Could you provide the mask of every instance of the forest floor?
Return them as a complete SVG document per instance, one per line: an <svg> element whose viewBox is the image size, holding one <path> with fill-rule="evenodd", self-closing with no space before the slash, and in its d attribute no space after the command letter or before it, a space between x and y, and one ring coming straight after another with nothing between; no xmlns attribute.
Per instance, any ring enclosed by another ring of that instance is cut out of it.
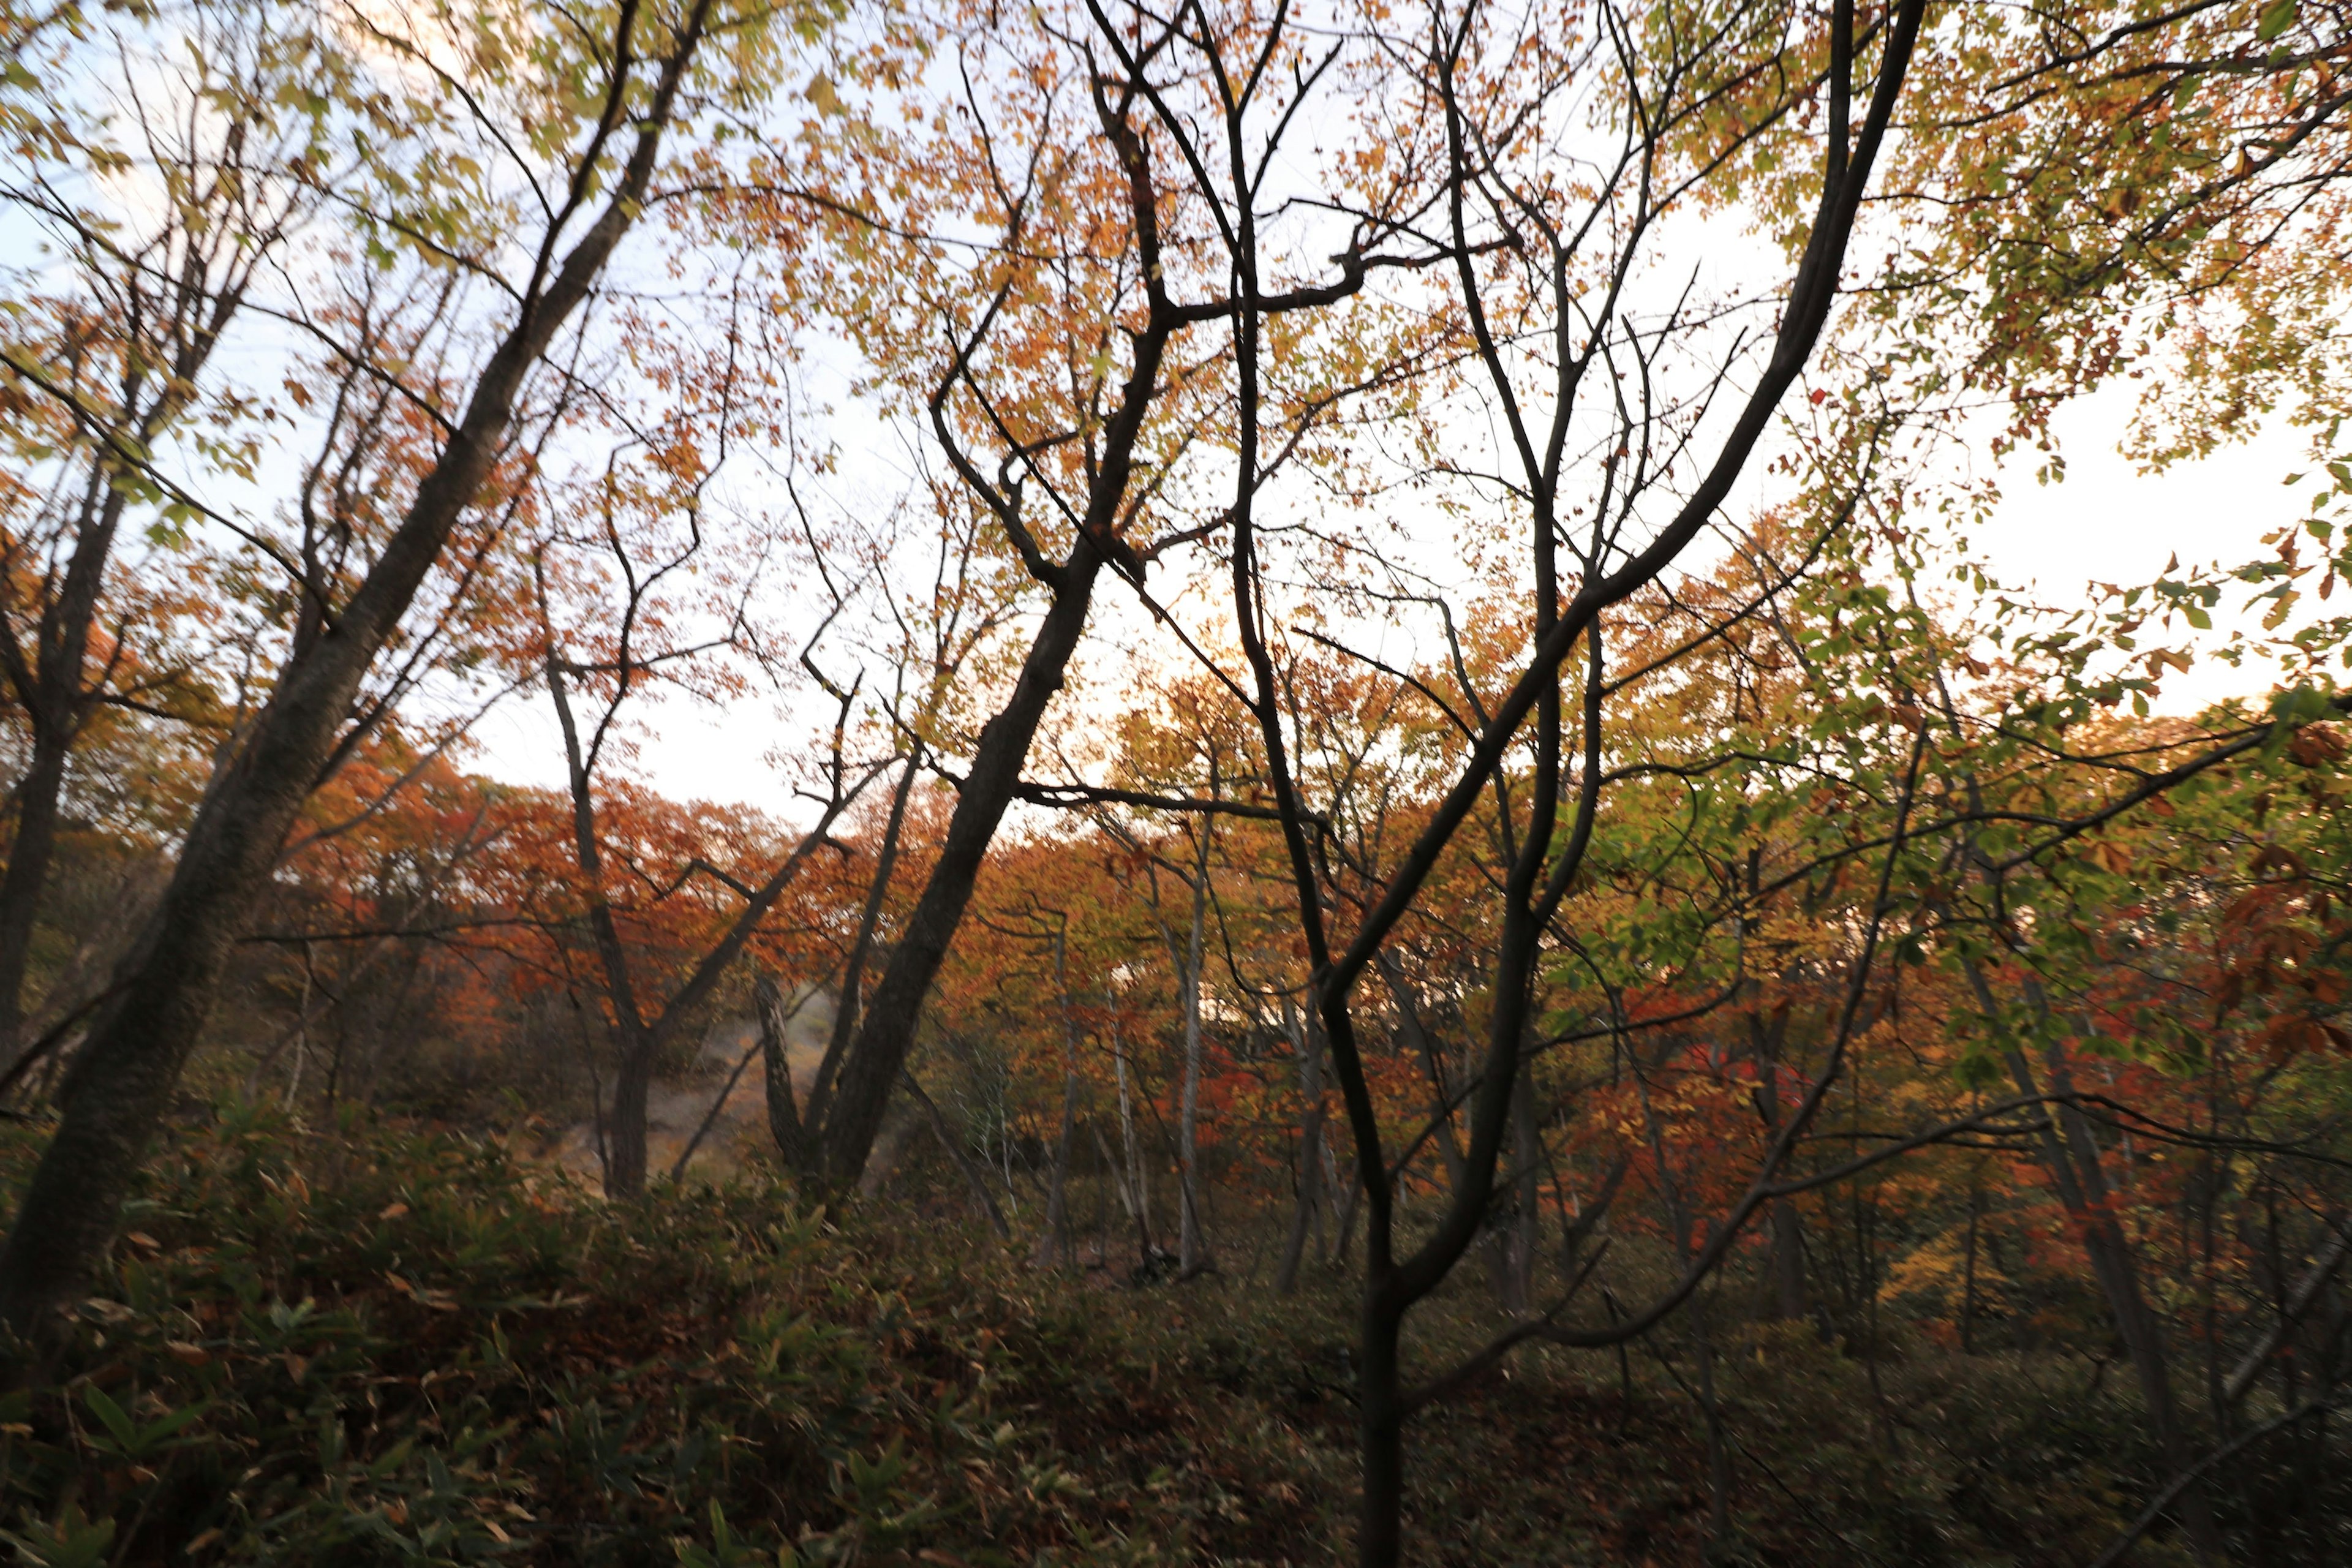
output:
<svg viewBox="0 0 2352 1568"><path fill-rule="evenodd" d="M162 1151L59 1372L0 1402L0 1534L27 1563L902 1564L1334 1563L1346 1561L1354 1499L1346 1287L1328 1277L1291 1299L1216 1279L1116 1289L1034 1269L965 1228L884 1205L835 1226L768 1184L698 1188L613 1207L490 1142L383 1127L299 1135L268 1113L226 1111ZM1444 1564L2089 1564L2126 1526L2154 1481L2153 1459L2116 1377L2059 1353L1966 1357L1895 1337L1872 1370L1801 1327L1726 1328L1720 1367L1731 1472L1727 1529L1710 1531L1709 1458L1686 1344L1614 1353L1531 1352L1418 1421L1411 1436L1411 1561ZM2267 1563L2348 1561L2339 1479L2303 1477L2294 1508L2266 1504ZM1432 1369L1496 1326L1492 1305L1468 1289L1427 1314L1418 1350ZM22 1129L0 1147L0 1180L13 1192L37 1143ZM2159 1529L2126 1560L2143 1566L2188 1561Z"/></svg>

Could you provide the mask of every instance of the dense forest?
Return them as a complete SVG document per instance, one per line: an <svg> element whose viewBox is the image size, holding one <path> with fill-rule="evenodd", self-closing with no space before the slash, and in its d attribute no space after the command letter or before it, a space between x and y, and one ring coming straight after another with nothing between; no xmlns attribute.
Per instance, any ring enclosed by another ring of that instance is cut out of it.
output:
<svg viewBox="0 0 2352 1568"><path fill-rule="evenodd" d="M2335 1564L2352 1553L2352 622L2333 601L2351 565L2352 11L2315 0L0 0L0 1544L26 1564L1465 1563ZM2168 477L2279 448L2298 448L2159 572L2127 565ZM1978 541L2038 481L2119 580L2066 583ZM2081 411L2150 479L2127 492L2066 477Z"/></svg>

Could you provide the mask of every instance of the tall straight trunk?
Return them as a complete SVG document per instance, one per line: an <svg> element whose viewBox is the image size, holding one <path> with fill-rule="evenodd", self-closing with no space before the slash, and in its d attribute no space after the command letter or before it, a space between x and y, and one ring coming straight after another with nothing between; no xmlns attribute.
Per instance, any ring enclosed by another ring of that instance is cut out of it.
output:
<svg viewBox="0 0 2352 1568"><path fill-rule="evenodd" d="M1510 1112L1514 1173L1512 1209L1490 1231L1494 1267L1494 1287L1499 1307L1515 1317L1528 1312L1533 1293L1535 1262L1540 1244L1540 1215L1538 1206L1542 1150L1528 1068L1522 1063Z"/></svg>
<svg viewBox="0 0 2352 1568"><path fill-rule="evenodd" d="M2077 1230L2135 1373L2151 1428L2168 1466L2178 1476L2195 1463L2174 1388L2161 1325L2147 1301L2134 1249L2115 1215L2095 1135L2086 1119L2071 1105L2060 1105L2036 1135L2036 1153L2063 1207ZM2228 1555L2203 1485L2191 1485L2181 1494L2182 1520L2193 1549L2206 1561L2226 1562ZM2021 1048L2011 1042L2004 1050L2004 1062L2021 1095L2040 1094L2035 1075ZM2053 1040L2045 1052L2053 1093L2064 1096L2074 1090L2063 1050ZM1979 967L1971 963L1967 969L1972 988L1989 1016L1998 1016L1998 1007ZM2039 986L2029 981L2027 991L2038 1013L2048 1008Z"/></svg>
<svg viewBox="0 0 2352 1568"><path fill-rule="evenodd" d="M1150 1205L1146 1165L1135 1128L1126 1053L1122 1036L1114 1014L1110 1030L1121 1140L1121 1152L1126 1175L1125 1186L1138 1229L1141 1262L1149 1263L1154 1249L1150 1220Z"/></svg>
<svg viewBox="0 0 2352 1568"><path fill-rule="evenodd" d="M1066 1076L1060 1116L1048 1184L1045 1210L1033 1260L1038 1268L1047 1268L1065 1258L1067 1224L1066 1187L1079 1086L1074 1060L1066 1062ZM1076 1262L1074 1253L1064 1260Z"/></svg>
<svg viewBox="0 0 2352 1568"><path fill-rule="evenodd" d="M1205 820L1200 826L1192 885L1191 917L1181 985L1184 1036L1183 1072L1179 1117L1180 1208L1179 1272L1188 1278L1205 1265L1207 1254L1200 1205L1198 1167L1198 1110L1203 1051L1202 993L1210 847L1209 827Z"/></svg>
<svg viewBox="0 0 2352 1568"><path fill-rule="evenodd" d="M1362 1367L1358 1392L1360 1479L1358 1560L1366 1568L1392 1568L1402 1562L1403 1428L1406 1415L1401 1371L1401 1342L1403 1319L1412 1302L1396 1290L1394 1272L1383 1268L1377 1254L1381 1238L1375 1233L1369 1240L1375 1256L1370 1262L1359 1330Z"/></svg>
<svg viewBox="0 0 2352 1568"><path fill-rule="evenodd" d="M686 67L699 42L712 0L698 0L640 112L640 128L609 199L488 360L466 408L373 565L340 616L290 658L268 701L197 811L162 900L123 961L60 1092L61 1121L26 1190L0 1260L0 1321L27 1341L48 1340L58 1314L81 1298L111 1241L121 1206L208 1016L230 952L356 701L365 674L438 560L458 519L481 492L500 454L525 378L590 290L642 206ZM615 87L608 123L617 128L625 96ZM635 7L625 5L622 26L632 26Z"/></svg>
<svg viewBox="0 0 2352 1568"><path fill-rule="evenodd" d="M1071 1004L1068 983L1066 929L1055 932L1054 950L1056 991L1064 1039L1065 1085L1044 1223L1034 1258L1039 1267L1050 1267L1058 1256L1070 1264L1076 1263L1076 1247L1068 1234L1066 1189L1073 1134L1079 1096L1078 1057L1079 1035Z"/></svg>
<svg viewBox="0 0 2352 1568"><path fill-rule="evenodd" d="M1278 1294L1287 1295L1295 1291L1311 1224L1325 1206L1323 1174L1324 1112L1321 1041L1309 1018L1303 1020L1286 1001L1284 1015L1298 1056L1303 1105L1300 1133L1297 1202L1291 1228L1275 1284Z"/></svg>
<svg viewBox="0 0 2352 1568"><path fill-rule="evenodd" d="M1801 1215L1792 1198L1777 1200L1769 1207L1770 1293L1769 1313L1778 1321L1793 1321L1806 1317L1808 1309ZM1783 1006L1768 1024L1751 1012L1749 1025L1759 1079L1754 1098L1768 1138L1778 1139L1781 1127L1780 1088L1789 1013Z"/></svg>
<svg viewBox="0 0 2352 1568"><path fill-rule="evenodd" d="M1791 1200L1778 1200L1769 1210L1770 1262L1773 1282L1771 1316L1781 1321L1803 1321L1810 1310L1806 1273L1802 1216Z"/></svg>

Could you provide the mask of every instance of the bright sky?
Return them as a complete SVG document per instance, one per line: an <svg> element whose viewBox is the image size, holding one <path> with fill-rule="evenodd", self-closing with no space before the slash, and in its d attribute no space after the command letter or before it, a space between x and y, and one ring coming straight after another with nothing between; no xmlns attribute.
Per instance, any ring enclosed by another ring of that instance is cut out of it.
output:
<svg viewBox="0 0 2352 1568"><path fill-rule="evenodd" d="M2044 602L2065 605L2079 598L2091 580L2125 584L2152 581L2176 552L2183 564L2242 563L2264 552L2260 536L2304 510L2282 479L2310 465L2298 433L2276 428L2201 462L2181 464L2160 475L2142 474L2116 450L2137 384L2084 400L2059 416L2055 429L2067 461L2068 479L2047 487L2034 482L2038 456L2021 454L1999 470L2005 499L1989 524L1971 531L1972 548L2004 582L2036 585ZM639 761L648 780L666 794L789 812L788 783L769 752L786 733L756 707L725 711L675 702L659 711ZM504 778L553 786L562 781L560 749L544 700L535 691L520 694L481 725L479 766ZM2265 684L2263 673L2201 659L2189 674L2167 679L2162 709L2181 713Z"/></svg>
<svg viewBox="0 0 2352 1568"><path fill-rule="evenodd" d="M2127 585L2155 580L2176 553L2184 568L2205 563L2239 564L2267 553L2261 536L2303 515L2310 490L2285 489L2285 476L2312 468L2301 432L2283 427L2265 428L2252 441L2158 474L2142 473L2116 449L2138 386L2116 386L2063 410L2054 422L2069 477L2047 487L2035 482L2036 456L2021 455L2000 471L2005 497L1990 525L1972 531L1972 552L2006 582L2036 584L2045 603L2076 603L2092 581ZM2262 689L2269 677L2251 663L2242 671L2215 660L2200 660L2191 672L2167 678L2161 709L2189 714L2213 700ZM2225 596L2221 609L2234 610L2242 596Z"/></svg>
<svg viewBox="0 0 2352 1568"><path fill-rule="evenodd" d="M2055 422L2071 476L2060 485L2034 483L2035 454L2016 458L1999 473L2007 496L1990 523L1973 531L1974 552L2005 582L2035 584L2047 603L2074 602L2091 579L2126 584L2149 581L2176 552L2184 564L2242 562L2261 552L2260 536L2302 510L2280 479L2309 463L2296 432L2275 429L2207 460L2153 476L2141 474L2116 449L2139 384L2131 383L2070 406ZM650 783L672 796L736 803L791 814L789 769L772 748L803 742L804 731L753 700L724 711L675 700L641 710L645 743L636 763ZM534 687L516 693L480 723L472 765L517 782L559 786L563 776L561 748L543 690ZM2191 672L2167 680L2163 707L2179 712L2265 684L2263 673L2202 659ZM1716 234L1704 249L1734 275L1779 262L1756 237ZM0 263L25 264L30 235L0 240Z"/></svg>

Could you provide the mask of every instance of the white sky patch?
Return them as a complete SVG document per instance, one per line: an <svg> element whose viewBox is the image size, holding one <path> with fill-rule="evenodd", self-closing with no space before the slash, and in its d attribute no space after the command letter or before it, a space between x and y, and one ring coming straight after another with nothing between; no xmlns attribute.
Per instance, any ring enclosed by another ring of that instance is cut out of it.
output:
<svg viewBox="0 0 2352 1568"><path fill-rule="evenodd" d="M2042 602L2066 608L2087 601L2094 582L2126 586L2155 581L2176 555L2183 571L2201 565L2235 566L2272 553L2262 537L2305 517L2308 491L2285 489L2287 476L2312 468L2303 434L2275 423L2202 460L2180 462L2159 473L2145 472L2118 450L2141 387L2121 382L2067 405L2053 421L2066 463L2063 481L2037 484L2038 452L2018 452L1998 468L2003 499L1986 523L1967 531L1971 554L2004 583L2035 589ZM2201 657L2189 672L2168 676L2157 710L2187 716L2219 700L2264 693L2276 672L2251 660L2240 667ZM2241 617L2246 591L2227 592L2215 612L2215 630L2196 640L2216 646Z"/></svg>
<svg viewBox="0 0 2352 1568"><path fill-rule="evenodd" d="M2266 428L2249 442L2156 474L2145 473L2117 450L2138 388L2134 385L2084 398L2058 415L2054 426L2067 460L2064 481L2037 485L2038 452L2017 453L1998 469L2005 497L1988 521L1967 531L1972 553L1994 574L2058 607L2085 603L2092 582L2132 584L2154 580L2176 553L2184 568L2201 563L2236 564L2267 553L2261 536L2302 516L2305 509L2283 479L2310 466L2299 432ZM727 710L673 699L648 703L640 714L643 742L635 767L651 784L675 798L720 801L788 812L792 776L774 749L814 733L757 700ZM561 787L561 748L543 699L526 692L504 705L476 733L482 748L476 765L512 782ZM2188 715L2222 698L2261 693L2272 679L2266 668L2200 658L2192 671L2166 679L2159 711ZM1131 617L1117 585L1107 585L1095 612L1097 633L1086 653L1099 659L1122 659L1117 628ZM1097 666L1086 673L1090 687L1118 690L1127 672ZM2226 630L2242 595L2225 596L2211 641Z"/></svg>

